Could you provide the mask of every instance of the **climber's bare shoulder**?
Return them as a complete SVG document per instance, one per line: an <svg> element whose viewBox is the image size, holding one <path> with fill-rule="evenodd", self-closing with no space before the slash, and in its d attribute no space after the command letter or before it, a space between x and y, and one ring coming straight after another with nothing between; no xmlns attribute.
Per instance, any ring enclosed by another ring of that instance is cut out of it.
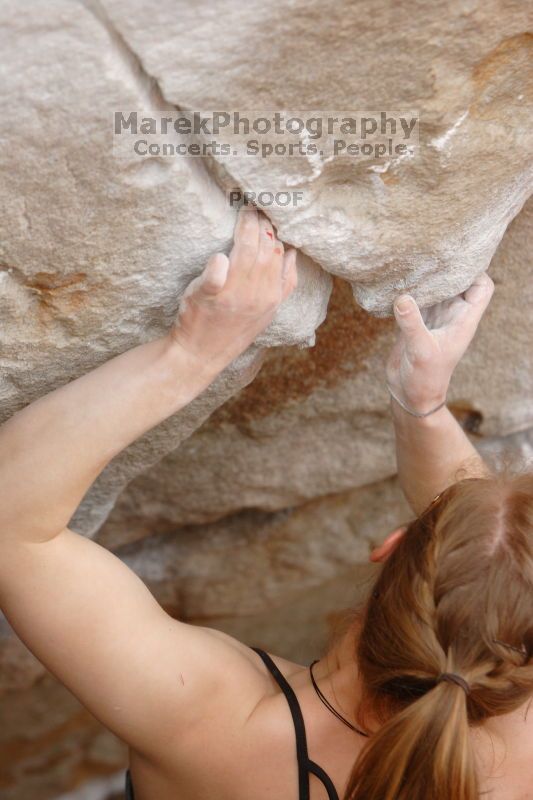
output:
<svg viewBox="0 0 533 800"><path fill-rule="evenodd" d="M45 666L86 706L93 715L138 753L155 763L170 757L176 766L188 741L209 749L209 731L236 742L245 723L269 687L269 678L257 654L233 638L215 630L187 624L171 618L157 602L143 582L117 556L87 538L66 529L49 541L4 544L0 556L1 599L7 618L17 633Z"/></svg>
<svg viewBox="0 0 533 800"><path fill-rule="evenodd" d="M225 633L202 627L201 632L207 639L216 640L217 652L224 653L217 667L225 670L226 686L202 698L202 718L167 746L156 760L130 749L129 760L136 800L155 797L161 800L248 800L267 800L285 796L287 785L297 780L294 752L294 728L285 698L257 654L250 648ZM274 661L284 676L292 682L295 675L307 671L303 666L274 655Z"/></svg>

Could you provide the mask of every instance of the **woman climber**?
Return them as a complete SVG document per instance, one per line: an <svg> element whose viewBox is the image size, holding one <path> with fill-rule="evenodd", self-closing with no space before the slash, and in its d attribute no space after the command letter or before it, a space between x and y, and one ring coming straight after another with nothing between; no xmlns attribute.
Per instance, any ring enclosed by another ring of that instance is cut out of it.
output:
<svg viewBox="0 0 533 800"><path fill-rule="evenodd" d="M472 800L488 793L495 800L533 799L533 713L527 713L533 696L533 475L492 475L444 403L452 372L470 343L492 295L493 282L483 273L465 293L422 314L411 296L401 295L393 305L399 335L387 368L401 485L417 517L404 529L393 532L371 557L384 565L363 608L346 631L311 669L247 646L218 630L186 624L167 615L139 578L108 550L68 529L69 520L87 490L110 460L137 438L191 402L268 326L278 307L296 286L295 250L285 250L268 220L251 210L240 214L231 255L214 255L183 297L174 327L164 337L132 349L26 407L0 428L0 604L17 635L90 712L130 747L127 796L140 800Z"/></svg>

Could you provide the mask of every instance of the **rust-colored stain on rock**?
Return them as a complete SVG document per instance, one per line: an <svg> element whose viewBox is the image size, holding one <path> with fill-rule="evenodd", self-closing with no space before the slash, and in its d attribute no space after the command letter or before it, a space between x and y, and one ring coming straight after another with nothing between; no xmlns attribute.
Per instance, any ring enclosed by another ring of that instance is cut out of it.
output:
<svg viewBox="0 0 533 800"><path fill-rule="evenodd" d="M60 274L53 272L39 271L32 275L26 275L23 270L15 266L0 262L0 272L5 272L19 285L36 297L40 311L58 313L77 310L82 304L87 295L87 274L83 272L75 272L64 274Z"/></svg>
<svg viewBox="0 0 533 800"><path fill-rule="evenodd" d="M82 272L59 275L55 273L43 272L37 272L34 276L26 279L25 284L28 289L37 295L40 303L49 310L65 303L72 309L77 308L82 303L85 292L84 284L88 275Z"/></svg>
<svg viewBox="0 0 533 800"><path fill-rule="evenodd" d="M267 416L286 405L300 401L310 395L315 388L334 386L344 378L364 368L365 360L372 350L378 337L391 330L394 320L374 317L355 304L349 283L334 277L334 286L328 309L327 319L317 331L315 347L300 350L294 347L276 348L270 351L260 372L254 381L211 416L208 426L226 423L243 425L254 419Z"/></svg>
<svg viewBox="0 0 533 800"><path fill-rule="evenodd" d="M36 753L53 750L55 745L61 746L65 740L65 736L74 735L85 729L98 729L98 725L87 711L81 709L68 719L59 724L54 728L43 733L26 739L17 738L0 743L0 787L10 787L13 783L14 768ZM31 771L28 766L25 771Z"/></svg>
<svg viewBox="0 0 533 800"><path fill-rule="evenodd" d="M527 61L531 58L531 52L533 49L533 32L525 32L505 39L499 43L497 47L490 51L476 66L473 72L473 78L476 84L481 87L487 83L494 77L498 77L501 72L509 65L519 67L522 57L526 57Z"/></svg>
<svg viewBox="0 0 533 800"><path fill-rule="evenodd" d="M525 32L505 39L479 62L473 70L472 77L477 97L468 110L474 117L491 120L509 115L511 106L515 108L518 99L520 107L526 109L531 102L533 95L533 81L531 67L533 60L533 33Z"/></svg>

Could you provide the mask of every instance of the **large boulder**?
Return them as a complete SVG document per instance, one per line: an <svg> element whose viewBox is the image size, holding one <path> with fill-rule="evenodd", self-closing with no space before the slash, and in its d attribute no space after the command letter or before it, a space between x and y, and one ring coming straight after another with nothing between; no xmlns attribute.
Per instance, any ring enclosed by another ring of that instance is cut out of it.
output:
<svg viewBox="0 0 533 800"><path fill-rule="evenodd" d="M109 33L85 6L64 0L37 0L27 7L9 0L0 6L1 47L4 71L0 94L5 109L17 109L17 125L6 112L0 120L0 182L0 421L36 397L76 377L130 347L161 335L169 328L184 288L203 268L210 254L230 248L236 215L200 159L142 160L112 149L112 111L130 105L152 115L168 113L169 105L139 72L126 51L112 45ZM268 331L193 404L133 445L107 468L83 503L74 521L76 528L90 534L99 527L127 482L174 448L258 371L258 354L264 346L313 343L315 329L324 319L332 279L307 257L299 255L299 288L280 310Z"/></svg>
<svg viewBox="0 0 533 800"><path fill-rule="evenodd" d="M343 140L338 131L319 140L322 149L306 156L276 157L215 155L208 162L222 185L250 190L302 190L304 203L286 208L273 205L271 212L282 237L308 253L327 270L352 282L357 299L367 310L386 313L396 291L409 287L425 305L465 289L474 276L487 267L505 228L530 193L533 173L531 119L533 75L529 8L522 0L491 0L482 4L463 1L448 3L421 0L414 6L389 0L324 2L320 0L288 0L267 4L257 1L219 0L197 3L179 0L100 0L97 14L116 39L138 57L146 74L152 76L176 112L237 112L251 120L280 113L285 118L373 118L390 117L419 116L415 153L401 153L379 159L332 155L332 140ZM309 141L314 127L309 125L300 136L273 136L274 142ZM236 137L232 131L221 139L233 145Z"/></svg>

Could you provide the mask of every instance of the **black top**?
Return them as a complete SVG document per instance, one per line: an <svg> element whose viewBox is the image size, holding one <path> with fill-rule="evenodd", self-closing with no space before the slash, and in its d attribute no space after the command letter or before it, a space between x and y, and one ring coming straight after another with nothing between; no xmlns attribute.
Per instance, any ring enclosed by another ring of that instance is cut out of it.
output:
<svg viewBox="0 0 533 800"><path fill-rule="evenodd" d="M305 725L301 709L293 689L268 654L259 648L252 648L261 658L265 665L280 687L286 698L292 715L296 737L296 751L298 767L299 795L299 800L310 800L310 773L314 774L323 784L327 791L329 800L339 800L338 794L333 783L328 775L320 766L310 759L308 755ZM134 794L129 769L126 774L126 800L134 800Z"/></svg>
<svg viewBox="0 0 533 800"><path fill-rule="evenodd" d="M126 783L125 796L126 800L134 800L134 794L130 771L129 772L129 768L126 773Z"/></svg>
<svg viewBox="0 0 533 800"><path fill-rule="evenodd" d="M310 787L309 776L312 772L323 784L327 791L329 800L339 800L338 794L332 781L325 771L317 764L309 759L307 745L305 726L301 709L293 689L267 653L257 648L252 648L262 659L285 695L292 715L296 736L296 750L298 766L299 794L299 800L310 800Z"/></svg>

